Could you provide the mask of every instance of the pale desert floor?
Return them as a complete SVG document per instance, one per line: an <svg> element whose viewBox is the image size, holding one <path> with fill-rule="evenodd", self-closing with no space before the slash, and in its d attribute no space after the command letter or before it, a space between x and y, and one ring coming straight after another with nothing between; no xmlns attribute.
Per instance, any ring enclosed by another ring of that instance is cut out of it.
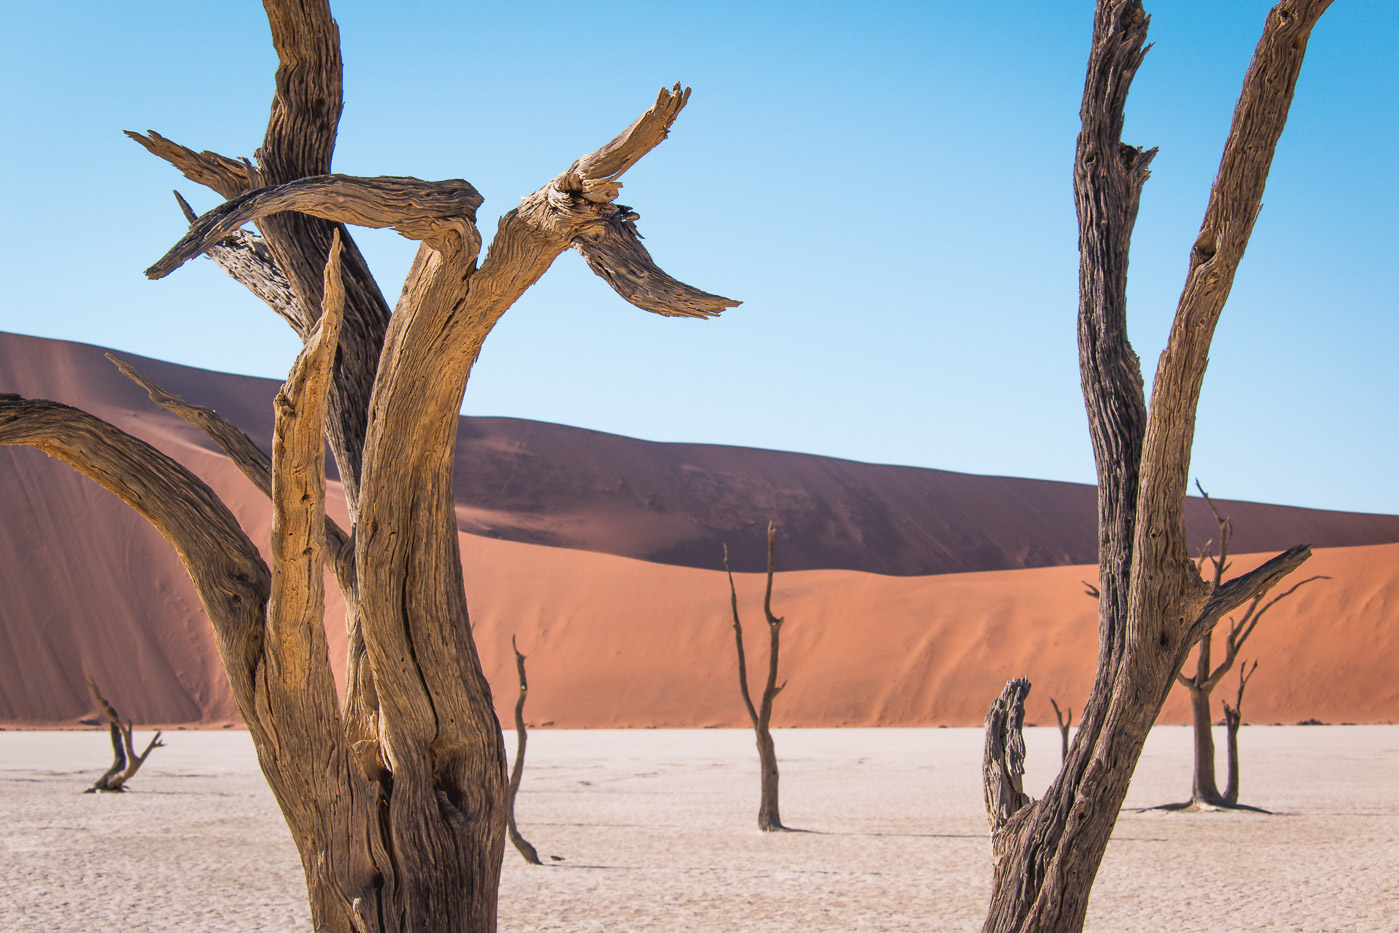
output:
<svg viewBox="0 0 1399 933"><path fill-rule="evenodd" d="M523 830L551 864L533 869L506 850L500 909L501 931L930 931L978 929L989 880L989 846L979 787L981 733L970 729L812 730L778 732L784 820L809 832L767 835L755 831L757 780L751 733L736 731L539 731L532 733L518 815ZM298 859L243 732L171 732L124 795L81 794L110 758L105 732L0 732L0 931L272 931L309 929ZM1276 814L1123 812L1095 887L1087 927L1093 931L1399 931L1399 726L1249 727L1242 732L1244 800ZM1129 808L1164 803L1189 795L1189 732L1181 726L1154 731L1128 797ZM1055 729L1028 729L1030 793L1042 791L1059 756Z"/></svg>

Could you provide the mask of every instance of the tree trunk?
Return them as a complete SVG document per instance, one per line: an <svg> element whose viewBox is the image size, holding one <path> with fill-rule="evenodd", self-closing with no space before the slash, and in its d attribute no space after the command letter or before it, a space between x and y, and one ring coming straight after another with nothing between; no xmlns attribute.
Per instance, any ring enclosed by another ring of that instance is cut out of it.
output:
<svg viewBox="0 0 1399 933"><path fill-rule="evenodd" d="M1218 805L1223 801L1216 785L1215 746L1213 738L1209 695L1204 691L1190 689L1189 693L1192 715L1193 732L1194 764L1191 804Z"/></svg>
<svg viewBox="0 0 1399 933"><path fill-rule="evenodd" d="M1227 759L1227 781L1222 797L1224 803L1230 806L1237 806L1239 793L1239 776L1238 733L1241 722L1240 714L1237 708L1231 707L1226 701L1223 705L1225 718Z"/></svg>
<svg viewBox="0 0 1399 933"><path fill-rule="evenodd" d="M1153 153L1121 142L1126 94L1143 56L1148 18L1138 0L1100 0L1096 12L1073 174L1080 235L1079 367L1098 474L1100 616L1098 670L1064 766L1041 800L1020 802L1012 752L1023 745L1018 732L1026 688L1004 694L988 719L986 788L994 857L992 893L984 933L1071 933L1082 928L1093 882L1144 742L1189 651L1226 613L1272 586L1309 557L1309 547L1292 548L1247 574L1214 587L1201 578L1187 551L1183 515L1194 423L1211 338L1259 209L1269 165L1287 114L1309 34L1330 0L1284 0L1269 15L1242 90L1168 341L1157 368L1148 410L1139 363L1126 335L1127 254L1141 194Z"/></svg>
<svg viewBox="0 0 1399 933"><path fill-rule="evenodd" d="M760 767L760 803L758 815L758 826L762 832L774 832L786 830L781 820L779 804L779 773L773 740L769 729L765 727L758 731L756 738Z"/></svg>

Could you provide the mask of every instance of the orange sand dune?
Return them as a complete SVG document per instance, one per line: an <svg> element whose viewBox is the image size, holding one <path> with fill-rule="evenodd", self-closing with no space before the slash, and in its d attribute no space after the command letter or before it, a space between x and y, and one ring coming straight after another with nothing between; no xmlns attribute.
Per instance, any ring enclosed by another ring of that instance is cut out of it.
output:
<svg viewBox="0 0 1399 933"><path fill-rule="evenodd" d="M1088 563L1096 561L1096 508L1092 486L862 463L810 455L712 445L654 443L553 424L502 418L462 418L455 488L460 530L488 537L600 552L682 566L717 568L723 543L729 544L734 570L762 570L764 563L763 530L771 519L784 531L784 569L846 569L898 575L916 575ZM167 433L193 448L213 450L204 436L155 406L103 358L101 347L0 334L0 390L79 405L144 437ZM1281 550L1302 540L1323 547L1399 542L1399 516L1344 513L1241 502L1219 503L1234 522L1236 552ZM139 369L191 401L213 407L268 449L275 381L213 373L125 354ZM1217 535L1215 523L1201 500L1190 501L1190 531L1197 545Z"/></svg>
<svg viewBox="0 0 1399 933"><path fill-rule="evenodd" d="M949 536L939 554L980 572L916 576L877 575L852 567L780 573L775 606L786 618L779 725L976 725L1006 677L1024 673L1035 682L1030 718L1049 722L1048 697L1078 708L1090 682L1095 653L1094 606L1079 583L1092 568L1069 566L989 571L1074 554L1072 539L1085 486L957 475L724 447L652 444L551 425L495 419L464 419L463 472L498 483L496 500L466 498L459 510L464 531L570 541L573 549L462 534L462 552L477 638L502 711L514 702L511 633L530 657L530 720L566 726L740 726L725 578L715 565L722 536L760 562L764 508L794 508L815 518L782 526L779 567L843 566L844 555L868 551L874 563L898 564L914 533L877 532L880 515L921 499L940 502L948 517L918 530L924 537ZM88 670L123 714L143 723L220 724L237 718L199 603L172 549L118 500L67 468L29 449L0 447L0 723L34 726L77 722L94 714L81 677ZM1230 503L1245 550L1249 523L1280 547L1301 540L1350 546L1322 549L1303 572L1333 575L1278 607L1247 649L1263 659L1244 706L1248 721L1393 721L1399 706L1393 671L1399 668L1399 544L1372 544L1399 539L1399 518ZM199 433L154 407L90 346L0 336L0 390L78 403L158 445L205 477L258 542L268 538L268 504ZM258 435L269 428L272 383L141 360L143 370L194 401L210 402ZM699 498L638 518L634 495L669 469ZM764 668L760 573L737 575L757 673ZM715 570L618 557L636 549L655 559L662 538ZM335 664L343 667L343 632L333 597L327 622ZM979 515L1003 537L966 538ZM1173 696L1165 718L1183 722L1184 704ZM1038 544L1015 545L1022 524ZM486 519L486 504L511 503ZM495 449L497 461L465 454Z"/></svg>

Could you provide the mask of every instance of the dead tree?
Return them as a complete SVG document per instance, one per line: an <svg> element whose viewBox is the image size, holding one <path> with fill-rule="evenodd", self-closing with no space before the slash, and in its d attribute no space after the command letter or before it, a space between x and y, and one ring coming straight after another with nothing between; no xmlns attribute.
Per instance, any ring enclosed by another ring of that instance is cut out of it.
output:
<svg viewBox="0 0 1399 933"><path fill-rule="evenodd" d="M172 542L190 573L212 625L236 701L302 859L314 927L326 931L493 931L506 829L506 776L503 738L470 629L452 494L453 455L463 392L483 342L502 315L565 249L574 249L627 301L661 315L705 318L737 303L681 284L658 268L640 241L634 211L616 202L623 174L664 139L690 95L678 85L660 92L652 106L611 141L578 159L501 217L485 255L475 214L483 199L468 182L330 174L343 93L338 30L325 0L264 0L278 63L270 120L254 162L188 148L151 131L131 138L228 200L195 220L173 249L147 271L156 279L205 252L291 324L305 344L277 398L271 459L215 413L186 403L137 375L153 399L205 430L273 501L270 567L217 494L182 465L138 439L78 409L48 401L0 397L0 444L26 444L59 458L124 500ZM345 224L392 228L421 244L392 313ZM349 655L345 698L338 700L323 625L322 567L329 564L345 596ZM326 440L337 462L352 527L347 533L324 516ZM261 235L239 230L253 221Z"/></svg>
<svg viewBox="0 0 1399 933"><path fill-rule="evenodd" d="M779 659L780 632L784 619L773 614L771 604L775 557L775 526L770 522L767 533L767 576L764 611L770 635L768 672L759 705L755 708L748 684L745 650L736 594L726 545L724 549L724 564L731 588L731 605L736 644L741 695L755 732L760 766L760 803L758 815L758 828L764 832L787 831L780 818L779 801L779 773L770 726L774 700L787 683L776 684Z"/></svg>
<svg viewBox="0 0 1399 933"><path fill-rule="evenodd" d="M1055 699L1051 698L1050 702L1053 707L1061 737L1061 762L1067 759L1069 744L1069 732L1072 722L1072 710L1070 706L1062 715Z"/></svg>
<svg viewBox="0 0 1399 933"><path fill-rule="evenodd" d="M1030 802L1019 789L1014 760L986 769L986 796L993 835L994 871L984 933L1080 931L1094 879L1146 737L1190 649L1226 614L1265 591L1308 559L1310 547L1300 545L1217 587L1202 579L1186 548L1184 507L1195 416L1211 339L1256 218L1276 143L1284 125L1310 33L1330 0L1284 0L1270 12L1244 82L1200 231L1190 250L1186 281L1147 404L1140 365L1126 334L1126 280L1129 240L1153 153L1121 141L1127 89L1144 55L1148 18L1139 0L1098 0L1073 170L1080 237L1079 359L1098 482L1099 572L1099 646L1097 672L1067 759L1042 799ZM995 728L1020 719L993 709L987 729L987 756L1004 747L1012 758L1023 748ZM1023 707L1024 690L1009 686L997 704Z"/></svg>
<svg viewBox="0 0 1399 933"><path fill-rule="evenodd" d="M1189 694L1192 713L1194 759L1191 798L1183 803L1166 805L1165 809L1177 810L1229 806L1232 802L1217 789L1214 740L1212 732L1211 699L1212 691L1233 666L1239 650L1255 630L1258 623L1271 607L1308 583L1329 577L1317 575L1303 580L1265 602L1266 591L1253 597L1240 619L1229 618L1229 628L1224 641L1224 656L1217 665L1212 666L1212 633L1206 632L1197 645L1194 674L1188 676L1182 671L1175 676ZM1229 566L1228 551L1232 530L1231 522L1221 514L1197 481L1197 487L1215 516L1219 530L1218 555L1202 553L1197 561L1197 568L1202 569L1207 559L1211 564L1212 588L1222 587L1225 573Z"/></svg>
<svg viewBox="0 0 1399 933"><path fill-rule="evenodd" d="M136 753L133 740L133 722L123 721L117 711L103 696L91 678L84 678L90 693L107 720L114 757L113 765L84 793L111 792L124 792L126 783L134 776L155 748L164 746L159 729L141 754Z"/></svg>
<svg viewBox="0 0 1399 933"><path fill-rule="evenodd" d="M518 829L515 816L515 804L522 777L527 739L527 733L523 712L528 692L528 686L525 667L525 656L518 651L515 637L512 633L512 649L514 653L519 682L519 691L514 710L514 717L517 740L516 755L511 769L507 790L507 830L510 841L528 864L541 865L536 848L522 836Z"/></svg>
<svg viewBox="0 0 1399 933"><path fill-rule="evenodd" d="M1225 720L1227 743L1227 781L1223 796L1224 802L1230 806L1236 806L1238 802L1239 782L1238 733L1241 723L1241 713L1242 699L1246 685L1256 669L1258 661L1254 660L1253 664L1245 670L1245 666L1241 662L1239 670L1240 678L1234 705L1230 705L1227 700L1222 702Z"/></svg>

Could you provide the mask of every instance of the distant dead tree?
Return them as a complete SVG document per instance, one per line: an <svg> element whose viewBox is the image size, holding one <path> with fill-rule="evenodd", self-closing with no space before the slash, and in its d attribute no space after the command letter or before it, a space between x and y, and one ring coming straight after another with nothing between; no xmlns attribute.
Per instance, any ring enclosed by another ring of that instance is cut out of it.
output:
<svg viewBox="0 0 1399 933"><path fill-rule="evenodd" d="M528 692L528 686L525 667L525 657L519 651L512 633L512 644L519 681L519 691L514 710L517 746L507 789L507 829L510 840L528 864L541 865L536 848L526 840L518 830L515 814L515 805L524 765L527 735L523 712Z"/></svg>
<svg viewBox="0 0 1399 933"><path fill-rule="evenodd" d="M1284 126L1311 30L1331 0L1284 0L1271 10L1246 76L1199 233L1190 250L1187 274L1165 350L1158 362L1148 408L1140 363L1126 335L1126 284L1131 235L1153 151L1122 142L1126 94L1143 57L1149 19L1140 0L1097 0L1074 167L1080 253L1078 336L1081 380L1097 470L1099 549L1099 650L1096 676L1064 765L1040 801L1030 800L1021 787L1024 747L1020 731L1028 682L1011 680L988 713L984 770L985 795L993 840L993 885L982 933L1073 933L1082 929L1092 885L1147 735L1191 649L1229 612L1262 594L1309 558L1310 546L1293 547L1248 573L1215 586L1202 578L1187 549L1184 509L1195 418L1211 340L1256 219L1276 144Z"/></svg>
<svg viewBox="0 0 1399 933"><path fill-rule="evenodd" d="M175 548L194 582L258 760L301 855L313 928L340 933L490 933L495 930L506 825L507 772L503 737L468 615L453 493L454 460L463 394L485 341L503 315L570 248L622 298L647 311L671 317L710 318L737 302L690 287L663 272L645 247L633 208L618 203L624 175L666 138L690 96L681 84L661 89L638 117L603 145L572 160L493 222L488 247L476 219L483 196L463 178L430 182L398 175L350 176L331 172L345 90L339 31L326 0L263 0L278 63L267 127L250 160L183 145L152 131L130 137L224 201L195 219L146 275L160 279L203 253L290 324L303 345L278 395L270 456L215 412L189 404L137 374L152 399L205 431L273 502L270 546L262 552L216 493L181 463L106 421L60 403L0 394L0 444L33 446L94 480L146 518ZM420 245L394 302L387 301L348 226L393 229ZM325 629L324 570L331 570L344 598L347 651L344 696L338 692ZM325 447L336 459L350 529L326 516ZM445 119L470 119L440 87L424 90ZM213 343L230 322L202 321ZM518 134L548 115L519 114Z"/></svg>
<svg viewBox="0 0 1399 933"><path fill-rule="evenodd" d="M1218 664L1212 666L1212 632L1205 633L1197 644L1194 674L1178 672L1175 678L1189 693L1192 713L1194 760L1191 797L1187 802L1165 805L1165 809L1178 810L1205 807L1227 807L1235 803L1219 792L1216 779L1215 746L1212 732L1211 695L1216 686L1233 667L1239 651L1268 610L1306 584L1329 577L1318 575L1302 580L1264 603L1267 591L1255 594L1240 619L1229 618L1229 628L1224 641L1224 656ZM1217 590L1222 586L1229 563L1229 546L1232 535L1232 523L1219 510L1197 481L1196 485L1216 520L1219 532L1218 554L1210 554L1207 546L1196 561L1197 570L1202 572L1207 559L1211 565L1211 588Z"/></svg>
<svg viewBox="0 0 1399 933"><path fill-rule="evenodd" d="M731 605L737 652L740 691L755 732L760 765L760 781L761 793L757 825L764 832L787 831L781 821L779 809L779 773L770 726L774 699L787 684L776 684L779 658L780 632L784 619L774 615L771 609L775 556L775 526L770 522L767 532L767 575L764 610L770 636L768 673L759 706L755 708L749 689L744 644L736 592L728 558L727 546L724 547L724 564L731 590Z"/></svg>
<svg viewBox="0 0 1399 933"><path fill-rule="evenodd" d="M1067 759L1069 744L1069 732L1072 721L1072 710L1070 706L1062 715L1055 699L1051 698L1050 702L1053 707L1061 737L1061 762Z"/></svg>
<svg viewBox="0 0 1399 933"><path fill-rule="evenodd" d="M1239 671L1240 677L1235 701L1232 707L1227 701L1222 701L1225 720L1227 741L1227 781L1223 796L1224 801L1228 806L1238 805L1239 780L1238 733L1241 723L1241 710L1243 694L1247 683L1259 664L1255 658L1252 665L1245 670L1245 666L1241 661Z"/></svg>
<svg viewBox="0 0 1399 933"><path fill-rule="evenodd" d="M164 747L159 729L141 754L136 753L133 741L133 725L131 721L123 721L118 713L100 692L93 679L84 678L90 693L107 720L113 751L114 760L112 766L84 793L109 792L123 792L127 781L131 779L145 762L150 753L157 747Z"/></svg>

